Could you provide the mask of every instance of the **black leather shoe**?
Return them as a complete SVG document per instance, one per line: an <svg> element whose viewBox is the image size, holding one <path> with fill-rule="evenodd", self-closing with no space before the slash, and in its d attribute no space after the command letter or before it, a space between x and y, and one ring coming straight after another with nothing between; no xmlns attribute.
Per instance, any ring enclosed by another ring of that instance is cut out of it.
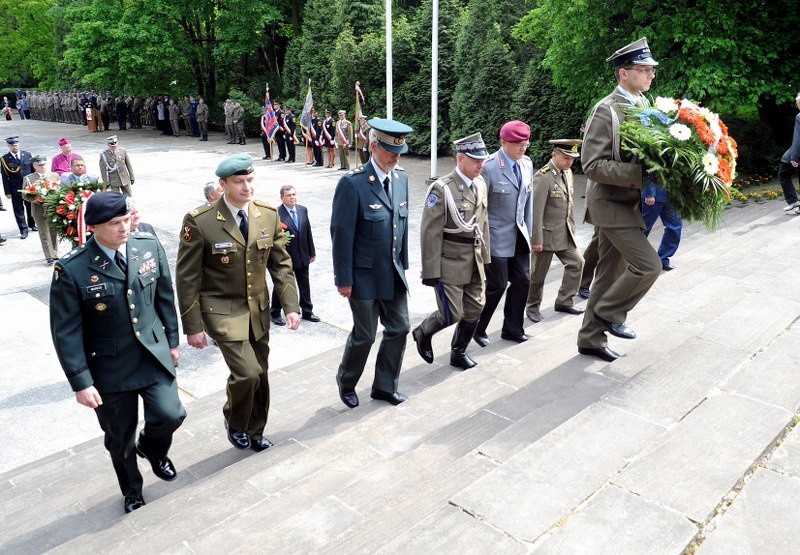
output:
<svg viewBox="0 0 800 555"><path fill-rule="evenodd" d="M22 239L26 239L28 237L29 233L28 229L27 228L23 230L22 230L20 234L20 238Z"/></svg>
<svg viewBox="0 0 800 555"><path fill-rule="evenodd" d="M583 299L588 299L590 295L590 289L588 288L580 288L578 292L578 296Z"/></svg>
<svg viewBox="0 0 800 555"><path fill-rule="evenodd" d="M7 211L7 210L4 206L0 206L0 211Z"/></svg>
<svg viewBox="0 0 800 555"><path fill-rule="evenodd" d="M416 344L416 347L419 354L424 361L429 364L433 363L434 359L431 342L431 337L424 334L420 326L412 330L412 337Z"/></svg>
<svg viewBox="0 0 800 555"><path fill-rule="evenodd" d="M320 318L316 315L312 313L308 313L310 314L304 314L302 317L303 320L306 320L312 322L320 322Z"/></svg>
<svg viewBox="0 0 800 555"><path fill-rule="evenodd" d="M573 306L559 305L555 305L554 308L556 312L560 312L565 313L576 315L583 314L585 310L577 308Z"/></svg>
<svg viewBox="0 0 800 555"><path fill-rule="evenodd" d="M167 457L160 459L147 455L141 448L137 442L136 448L136 452L139 457L147 459L151 465L154 475L163 480L168 481L173 481L177 476L177 472L171 460Z"/></svg>
<svg viewBox="0 0 800 555"><path fill-rule="evenodd" d="M540 311L526 311L526 315L528 319L535 323L537 323L541 322L544 318Z"/></svg>
<svg viewBox="0 0 800 555"><path fill-rule="evenodd" d="M278 317L272 317L271 319L273 324L279 326L285 326L286 322L284 318L280 316L276 316Z"/></svg>
<svg viewBox="0 0 800 555"><path fill-rule="evenodd" d="M339 392L340 398L345 405L349 408L354 408L359 406L359 400L355 392L356 391L346 391L338 378L336 379Z"/></svg>
<svg viewBox="0 0 800 555"><path fill-rule="evenodd" d="M662 265L662 269L665 271L671 271L675 269L676 269L676 267L668 263L666 263Z"/></svg>
<svg viewBox="0 0 800 555"><path fill-rule="evenodd" d="M474 341L482 348L488 346L491 342L486 333L476 332L473 337Z"/></svg>
<svg viewBox="0 0 800 555"><path fill-rule="evenodd" d="M251 442L249 436L244 432L239 432L228 430L227 435L228 439L233 446L238 449L242 450L247 449L251 447Z"/></svg>
<svg viewBox="0 0 800 555"><path fill-rule="evenodd" d="M263 437L256 440L251 440L251 449L257 452L261 452L273 446L273 443L265 437Z"/></svg>
<svg viewBox="0 0 800 555"><path fill-rule="evenodd" d="M524 333L520 334L511 334L501 333L501 339L512 341L518 343L522 343L530 339L530 336Z"/></svg>
<svg viewBox="0 0 800 555"><path fill-rule="evenodd" d="M381 391L374 391L374 389L371 393L371 398L377 400L382 400L388 402L393 405L398 405L409 398L403 394L398 392L392 393L385 392Z"/></svg>
<svg viewBox="0 0 800 555"><path fill-rule="evenodd" d="M2 237L0 237L0 244L3 244L8 240Z"/></svg>
<svg viewBox="0 0 800 555"><path fill-rule="evenodd" d="M142 507L146 504L142 496L140 495L138 496L125 496L124 501L124 509L126 513L130 513Z"/></svg>
<svg viewBox="0 0 800 555"><path fill-rule="evenodd" d="M35 226L29 226L29 230L33 232L38 232L38 228Z"/></svg>
<svg viewBox="0 0 800 555"><path fill-rule="evenodd" d="M636 333L624 323L613 323L604 319L596 314L594 314L594 321L614 336L626 339L636 339Z"/></svg>
<svg viewBox="0 0 800 555"><path fill-rule="evenodd" d="M621 357L620 355L607 347L599 348L578 347L578 352L583 355L592 356L599 358L607 362L612 362Z"/></svg>

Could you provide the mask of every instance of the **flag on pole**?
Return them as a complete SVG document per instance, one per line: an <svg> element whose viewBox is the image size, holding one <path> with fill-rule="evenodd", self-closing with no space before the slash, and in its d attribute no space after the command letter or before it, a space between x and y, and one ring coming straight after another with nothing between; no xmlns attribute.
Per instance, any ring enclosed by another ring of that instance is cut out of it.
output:
<svg viewBox="0 0 800 555"><path fill-rule="evenodd" d="M362 115L361 102L365 102L363 94L360 87L360 82L356 80L355 87L355 93L356 91L355 100L355 114L354 114L356 129L361 115Z"/></svg>
<svg viewBox="0 0 800 555"><path fill-rule="evenodd" d="M310 112L313 107L313 100L310 82L309 80L307 93L304 105L302 111L300 119L301 127L306 130L311 127L311 114Z"/></svg>
<svg viewBox="0 0 800 555"><path fill-rule="evenodd" d="M263 131L269 140L271 140L278 128L278 124L277 117L269 97L268 88L265 97L264 114L262 117L262 121L261 126Z"/></svg>

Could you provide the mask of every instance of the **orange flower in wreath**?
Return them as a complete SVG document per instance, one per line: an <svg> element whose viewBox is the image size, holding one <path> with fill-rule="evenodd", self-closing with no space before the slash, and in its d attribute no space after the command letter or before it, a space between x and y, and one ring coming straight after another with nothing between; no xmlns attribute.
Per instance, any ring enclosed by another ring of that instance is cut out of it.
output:
<svg viewBox="0 0 800 555"><path fill-rule="evenodd" d="M719 160L719 167L717 175L724 183L732 183L732 169L730 164L727 159L723 158Z"/></svg>

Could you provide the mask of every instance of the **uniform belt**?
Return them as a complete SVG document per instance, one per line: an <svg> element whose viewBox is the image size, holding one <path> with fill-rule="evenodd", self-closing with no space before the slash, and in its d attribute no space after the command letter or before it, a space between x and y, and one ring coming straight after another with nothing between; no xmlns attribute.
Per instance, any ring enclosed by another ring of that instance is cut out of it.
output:
<svg viewBox="0 0 800 555"><path fill-rule="evenodd" d="M474 245L479 245L480 243L479 239L475 238L464 237L445 234L442 238L445 240L458 243Z"/></svg>

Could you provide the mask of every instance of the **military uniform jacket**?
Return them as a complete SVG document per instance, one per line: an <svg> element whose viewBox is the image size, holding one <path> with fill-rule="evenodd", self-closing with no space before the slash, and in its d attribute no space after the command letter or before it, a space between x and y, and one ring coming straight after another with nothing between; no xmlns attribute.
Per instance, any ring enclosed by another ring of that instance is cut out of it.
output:
<svg viewBox="0 0 800 555"><path fill-rule="evenodd" d="M323 125L324 130L322 136L323 144L322 146L330 147L331 148L335 146L336 125L332 118L325 118Z"/></svg>
<svg viewBox="0 0 800 555"><path fill-rule="evenodd" d="M453 171L435 182L429 188L422 215L420 235L423 279L437 279L446 284L465 285L470 282L476 266L483 282L484 278L484 265L490 261L488 209L486 184L480 176L473 181L477 197L457 172ZM471 232L446 233L444 229L458 229L446 200L445 188L450 191L460 218L466 223L476 216L477 231ZM447 236L457 240L448 240Z"/></svg>
<svg viewBox="0 0 800 555"><path fill-rule="evenodd" d="M232 117L233 107L231 104L227 103L224 106L225 125L228 126L233 124L232 121Z"/></svg>
<svg viewBox="0 0 800 555"><path fill-rule="evenodd" d="M582 167L588 179L586 201L587 207L585 221L600 227L645 227L641 212L642 165L620 152L618 127L626 118L620 106L631 104L616 88L615 91L597 103L593 109L586 123L581 155Z"/></svg>
<svg viewBox="0 0 800 555"><path fill-rule="evenodd" d="M208 108L206 104L198 104L196 110L196 118L198 122L203 122L207 121L208 113Z"/></svg>
<svg viewBox="0 0 800 555"><path fill-rule="evenodd" d="M352 126L348 120L337 120L335 126L335 137L334 135L335 144L339 146L350 145L353 141L353 131Z"/></svg>
<svg viewBox="0 0 800 555"><path fill-rule="evenodd" d="M178 302L185 334L193 334L205 330L216 340L229 341L248 341L251 327L255 338L259 339L267 333L270 323L269 300L265 271L269 270L275 289L286 312L299 312L298 296L290 257L286 250L277 210L266 203L254 200L249 203L248 214L249 238L243 238L235 220L222 197L212 204L201 206L185 216L181 229L176 270Z"/></svg>
<svg viewBox="0 0 800 555"><path fill-rule="evenodd" d="M531 239L531 245L542 245L545 251L560 251L576 246L574 216L573 176L571 170L565 170L564 175L566 182L561 178L561 173L554 165L551 158L548 164L538 170L533 179L533 231Z"/></svg>
<svg viewBox="0 0 800 555"><path fill-rule="evenodd" d="M0 158L0 172L2 179L5 195L10 195L14 192L20 190L23 185L23 177L33 172L32 171L31 155L28 151L18 150L19 160L9 151Z"/></svg>
<svg viewBox="0 0 800 555"><path fill-rule="evenodd" d="M369 133L370 129L368 124L364 124L360 126L355 139L355 144L357 149L368 149Z"/></svg>
<svg viewBox="0 0 800 555"><path fill-rule="evenodd" d="M332 251L335 284L339 287L352 286L352 298L365 300L372 299L389 300L395 297L395 275L399 276L407 290L405 271L408 267L408 180L406 172L399 167L392 171L393 201L389 200L382 185L378 181L373 164L369 163L341 176L333 197L331 223Z"/></svg>
<svg viewBox="0 0 800 555"><path fill-rule="evenodd" d="M175 377L175 370L169 350L179 345L178 323L168 263L163 250L157 239L148 233L134 232L127 242L127 275L109 258L92 237L82 246L65 255L56 262L50 291L51 333L58 358L73 390L79 391L93 385L102 393L135 390L155 383L157 372L163 371Z"/></svg>
<svg viewBox="0 0 800 555"><path fill-rule="evenodd" d="M232 120L233 124L237 124L241 123L243 118L245 114L245 110L242 106L234 107L232 114Z"/></svg>
<svg viewBox="0 0 800 555"><path fill-rule="evenodd" d="M133 169L126 151L122 148L118 147L115 152L107 148L100 156L100 172L104 183L108 185L117 187L130 186L135 180Z"/></svg>
<svg viewBox="0 0 800 555"><path fill-rule="evenodd" d="M491 155L485 164L481 174L487 186L488 198L489 223L491 238L491 257L508 258L514 256L518 232L528 240L532 226L532 204L531 185L533 174L533 166L529 157L524 156L519 160L522 184L518 183L511 166L501 150Z"/></svg>

